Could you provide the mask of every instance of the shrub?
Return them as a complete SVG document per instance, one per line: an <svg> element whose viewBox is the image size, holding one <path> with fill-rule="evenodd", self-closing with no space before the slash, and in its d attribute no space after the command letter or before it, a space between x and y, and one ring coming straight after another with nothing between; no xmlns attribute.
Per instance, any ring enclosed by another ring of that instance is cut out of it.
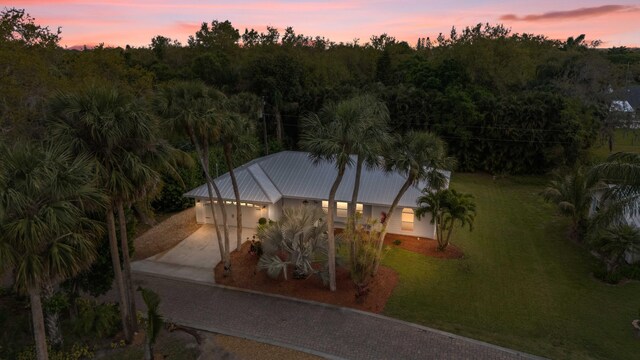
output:
<svg viewBox="0 0 640 360"><path fill-rule="evenodd" d="M109 303L98 304L95 300L84 299L80 298L75 301L78 307L78 315L74 322L74 329L79 335L86 334L94 334L101 338L113 336L118 330L120 323L120 319L117 305Z"/></svg>
<svg viewBox="0 0 640 360"><path fill-rule="evenodd" d="M326 262L327 234L327 226L325 220L318 220L324 218L324 212L319 208L302 206L297 208L284 208L281 221L258 228L258 236L261 242L261 248L263 252L258 264L258 268L267 270L267 274L273 278L278 278L282 272L286 280L288 266L294 266L293 278L306 278L314 274L321 276L324 280L323 271L318 271L314 264ZM283 252L287 254L286 258L277 255Z"/></svg>
<svg viewBox="0 0 640 360"><path fill-rule="evenodd" d="M94 357L94 353L90 350L89 346L82 344L74 344L68 351L62 350L58 350L52 349L51 345L47 342L48 354L50 360L70 360L91 359ZM17 355L16 360L29 360L36 359L36 354L35 347L31 346L22 351Z"/></svg>
<svg viewBox="0 0 640 360"><path fill-rule="evenodd" d="M393 244L395 245L399 245L403 242L401 240L397 239L393 241Z"/></svg>
<svg viewBox="0 0 640 360"><path fill-rule="evenodd" d="M263 226L267 224L267 219L263 217L262 217L258 220L258 224L262 226Z"/></svg>
<svg viewBox="0 0 640 360"><path fill-rule="evenodd" d="M600 267L595 271L594 271L593 275L599 280L609 284L616 284L620 282L624 277L621 272L622 271L611 272L605 267Z"/></svg>
<svg viewBox="0 0 640 360"><path fill-rule="evenodd" d="M344 233L341 234L341 238L347 242L350 249L350 274L356 289L356 302L363 302L369 292L369 285L373 278L373 271L376 263L378 263L382 256L378 250L380 243L380 232L374 229L378 229L377 220L368 220L366 227L361 224L356 224L354 229L352 223L358 219L349 219L349 225ZM397 240L393 243L401 241Z"/></svg>

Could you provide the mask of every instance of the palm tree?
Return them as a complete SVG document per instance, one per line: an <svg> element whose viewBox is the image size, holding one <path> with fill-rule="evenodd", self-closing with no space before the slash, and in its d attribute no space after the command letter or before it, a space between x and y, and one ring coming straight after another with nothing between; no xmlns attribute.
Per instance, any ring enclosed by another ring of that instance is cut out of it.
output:
<svg viewBox="0 0 640 360"><path fill-rule="evenodd" d="M615 272L619 266L623 263L627 252L635 253L640 252L640 229L632 225L624 223L610 226L599 232L594 239L593 244L602 256L606 264L608 273L611 274Z"/></svg>
<svg viewBox="0 0 640 360"><path fill-rule="evenodd" d="M563 174L558 172L541 194L546 201L556 204L560 213L571 218L572 222L572 235L575 239L582 240L587 228L589 213L593 197L599 186L597 177L589 176L582 167L576 167L569 173Z"/></svg>
<svg viewBox="0 0 640 360"><path fill-rule="evenodd" d="M224 266L224 275L230 275L231 269L229 235L226 208L219 189L213 180L210 174L209 158L210 144L216 142L219 137L220 128L217 123L217 116L220 112L218 101L222 99L223 95L208 88L201 82L176 82L159 90L159 94L156 98L154 104L155 111L168 122L171 128L178 132L185 134L190 140L195 149L206 180L211 210L218 243ZM217 223L214 196L214 192L222 215L224 238L224 243Z"/></svg>
<svg viewBox="0 0 640 360"><path fill-rule="evenodd" d="M328 231L328 254L329 284L331 292L336 290L335 266L336 247L334 229L335 195L344 175L346 168L353 165L354 160L351 155L354 151L353 145L361 138L361 134L370 128L371 119L368 115L367 109L363 107L364 101L357 97L335 104L331 103L324 105L319 114L310 113L302 119L301 147L309 152L314 162L326 161L336 164L337 174L329 192L327 221Z"/></svg>
<svg viewBox="0 0 640 360"><path fill-rule="evenodd" d="M386 171L396 171L406 176L406 180L399 190L386 215L386 220L391 218L401 198L411 186L415 186L426 180L432 190L439 190L446 185L447 179L440 170L453 168L456 160L447 156L445 143L434 134L429 132L422 132L410 131L405 136L396 138L393 148L384 158ZM382 253L383 245L387 230L386 221L381 232L378 253ZM374 274L378 272L379 260L374 267Z"/></svg>
<svg viewBox="0 0 640 360"><path fill-rule="evenodd" d="M431 215L431 223L436 224L436 234L438 245L437 251L444 251L450 242L451 236L457 221L461 227L468 225L470 230L473 231L473 224L476 214L476 207L471 194L460 193L453 189L448 189L437 191L432 191L429 189L423 189L423 195L416 200L420 206L415 212L416 217L419 219L427 214Z"/></svg>
<svg viewBox="0 0 640 360"><path fill-rule="evenodd" d="M13 267L14 283L20 292L29 294L36 347L37 359L48 359L41 295L43 286L53 286L57 283L73 276L90 265L96 255L96 243L102 236L102 226L87 216L87 211L98 208L104 199L101 192L94 186L94 165L88 155L75 157L61 146L50 145L45 147L17 142L13 147L0 150L0 272Z"/></svg>
<svg viewBox="0 0 640 360"><path fill-rule="evenodd" d="M629 216L637 216L640 212L640 153L627 153L621 152L613 154L604 162L593 167L589 173L590 177L597 179L601 181L608 186L603 195L603 199L606 206L596 218L596 221L602 223L609 223L619 218L625 214Z"/></svg>
<svg viewBox="0 0 640 360"><path fill-rule="evenodd" d="M241 94L230 98L226 103L223 110L217 115L220 129L219 136L219 140L222 146L225 162L228 168L236 202L237 240L236 248L239 250L242 242L242 213L241 200L232 158L232 153L240 151L251 152L253 142L249 141L243 141L254 134L254 124L240 111L245 111L247 115L251 113L256 113L257 99Z"/></svg>
<svg viewBox="0 0 640 360"><path fill-rule="evenodd" d="M51 136L54 141L68 145L74 154L89 154L96 166L95 174L100 187L106 192L110 200L106 212L107 229L115 277L121 304L120 308L123 324L125 339L130 342L136 327L134 294L131 277L129 249L126 233L126 220L124 216L124 204L138 199L159 181L160 177L157 171L151 166L149 158L164 156L165 147L157 137L157 125L141 103L114 88L91 86L78 93L59 94L51 101ZM118 248L114 211L118 213L124 270L123 276Z"/></svg>

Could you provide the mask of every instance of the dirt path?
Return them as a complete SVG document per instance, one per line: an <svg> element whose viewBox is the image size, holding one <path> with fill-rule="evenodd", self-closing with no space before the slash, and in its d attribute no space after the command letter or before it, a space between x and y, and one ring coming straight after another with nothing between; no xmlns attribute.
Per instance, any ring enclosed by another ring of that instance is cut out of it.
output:
<svg viewBox="0 0 640 360"><path fill-rule="evenodd" d="M201 227L201 225L196 223L195 212L195 208L191 207L181 212L175 214L145 232L134 240L135 250L134 260L140 260L157 254L167 250L173 247Z"/></svg>

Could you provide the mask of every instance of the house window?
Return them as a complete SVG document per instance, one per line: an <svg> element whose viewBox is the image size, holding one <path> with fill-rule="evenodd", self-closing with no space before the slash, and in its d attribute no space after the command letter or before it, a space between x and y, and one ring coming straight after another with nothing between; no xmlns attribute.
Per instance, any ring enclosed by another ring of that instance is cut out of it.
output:
<svg viewBox="0 0 640 360"><path fill-rule="evenodd" d="M348 215L348 203L346 202L336 202L336 206L337 210L336 215L338 217L346 218Z"/></svg>
<svg viewBox="0 0 640 360"><path fill-rule="evenodd" d="M363 204L359 203L357 203L356 206L356 213L359 213L361 216L363 213Z"/></svg>
<svg viewBox="0 0 640 360"><path fill-rule="evenodd" d="M328 213L328 201L323 200L322 203L322 208L325 213Z"/></svg>
<svg viewBox="0 0 640 360"><path fill-rule="evenodd" d="M405 208L402 210L401 219L401 229L407 231L413 231L414 221L414 213L413 209L409 208Z"/></svg>

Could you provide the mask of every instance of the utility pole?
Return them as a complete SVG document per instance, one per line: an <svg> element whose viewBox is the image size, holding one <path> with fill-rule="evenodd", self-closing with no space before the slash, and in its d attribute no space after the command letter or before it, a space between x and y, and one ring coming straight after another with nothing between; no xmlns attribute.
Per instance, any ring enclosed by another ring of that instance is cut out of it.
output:
<svg viewBox="0 0 640 360"><path fill-rule="evenodd" d="M260 113L260 117L262 118L263 126L264 141L265 147L265 154L268 155L269 153L269 146L267 136L267 131L265 114L264 110L265 106L265 100L263 95Z"/></svg>

